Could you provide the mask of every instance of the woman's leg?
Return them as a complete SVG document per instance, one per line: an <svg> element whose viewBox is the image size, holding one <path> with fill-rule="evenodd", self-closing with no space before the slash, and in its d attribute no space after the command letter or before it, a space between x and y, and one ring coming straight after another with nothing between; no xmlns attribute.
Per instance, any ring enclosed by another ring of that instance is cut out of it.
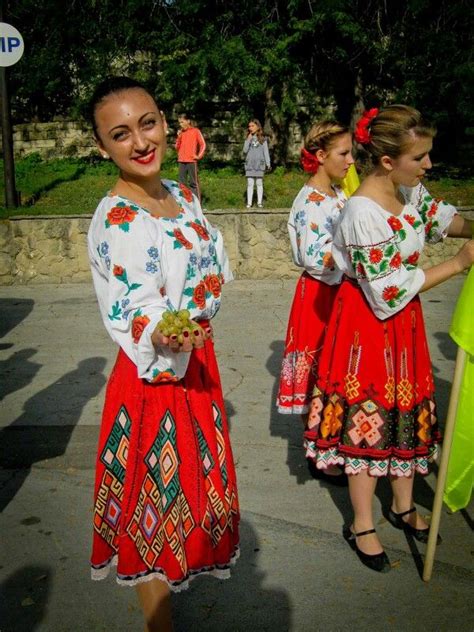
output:
<svg viewBox="0 0 474 632"><path fill-rule="evenodd" d="M354 513L354 518L352 527L353 533L359 533L374 528L373 520L372 505L375 489L377 482L377 478L369 476L368 471L364 470L357 474L348 476L350 497ZM357 547L364 553L371 555L375 555L382 552L383 548L378 538L376 533L357 538Z"/></svg>
<svg viewBox="0 0 474 632"><path fill-rule="evenodd" d="M154 580L139 583L136 587L145 622L145 632L173 632L170 590L167 584L163 581L154 578Z"/></svg>
<svg viewBox="0 0 474 632"><path fill-rule="evenodd" d="M414 504L413 499L413 495L414 475L407 477L391 477L390 480L393 494L392 509L395 513L402 513L412 508ZM416 529L424 529L429 528L427 524L416 511L401 518L406 522Z"/></svg>
<svg viewBox="0 0 474 632"><path fill-rule="evenodd" d="M247 177L247 207L251 207L252 203L253 196L253 192L255 180L253 177Z"/></svg>
<svg viewBox="0 0 474 632"><path fill-rule="evenodd" d="M256 178L257 198L257 203L260 207L261 206L263 201L263 178Z"/></svg>

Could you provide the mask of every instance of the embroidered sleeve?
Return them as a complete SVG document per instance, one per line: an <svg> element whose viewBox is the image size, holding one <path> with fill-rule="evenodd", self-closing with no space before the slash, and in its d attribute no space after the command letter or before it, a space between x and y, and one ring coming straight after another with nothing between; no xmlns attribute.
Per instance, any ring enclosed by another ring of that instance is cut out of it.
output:
<svg viewBox="0 0 474 632"><path fill-rule="evenodd" d="M456 208L452 205L440 199L433 198L423 185L419 185L410 190L410 200L415 206L423 222L425 231L426 241L429 243L435 243L445 238L450 224L457 212Z"/></svg>
<svg viewBox="0 0 474 632"><path fill-rule="evenodd" d="M104 324L113 340L120 345L137 367L138 376L151 382L160 381L175 381L184 376L190 356L186 353L175 354L165 347L157 349L152 345L151 336L166 309L173 308L163 289L165 285L161 268L159 242L150 235L137 208L127 205L113 207L109 210L102 208L110 204L108 198L97 211L92 221L88 237L89 254L94 284ZM120 209L121 218L116 208Z"/></svg>
<svg viewBox="0 0 474 632"><path fill-rule="evenodd" d="M396 238L385 219L376 209L372 209L368 199L366 208L357 208L357 212L350 212L355 206L349 201L343 221L336 237L337 248L343 247L352 268L352 274L358 281L375 315L382 320L388 318L402 309L419 291L424 282L425 276L423 270L416 268L408 269L403 263Z"/></svg>
<svg viewBox="0 0 474 632"><path fill-rule="evenodd" d="M233 276L221 232L217 228L212 225L204 215L199 201L197 197L193 195L192 211L196 218L190 225L196 232L200 241L202 256L205 268L209 267L211 272L219 277L222 284L233 280Z"/></svg>
<svg viewBox="0 0 474 632"><path fill-rule="evenodd" d="M332 254L333 236L336 220L333 200L308 187L303 189L297 197L291 211L288 223L288 227L293 259L296 265L304 268L311 276L324 280L334 276L335 266Z"/></svg>

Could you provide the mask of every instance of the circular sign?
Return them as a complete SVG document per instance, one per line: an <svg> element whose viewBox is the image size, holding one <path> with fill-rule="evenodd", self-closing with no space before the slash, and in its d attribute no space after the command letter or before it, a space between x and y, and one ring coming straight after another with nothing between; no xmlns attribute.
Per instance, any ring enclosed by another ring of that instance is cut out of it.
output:
<svg viewBox="0 0 474 632"><path fill-rule="evenodd" d="M0 67L7 67L16 64L22 56L24 51L24 44L22 36L16 28L4 22L0 22Z"/></svg>

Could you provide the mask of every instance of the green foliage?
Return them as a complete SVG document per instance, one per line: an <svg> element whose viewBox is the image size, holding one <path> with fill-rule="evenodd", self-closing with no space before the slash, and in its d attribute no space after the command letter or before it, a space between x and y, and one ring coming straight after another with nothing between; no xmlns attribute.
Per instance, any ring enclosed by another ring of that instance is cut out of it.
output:
<svg viewBox="0 0 474 632"><path fill-rule="evenodd" d="M83 0L67 4L60 0L18 0L9 3L8 20L20 29L25 39L25 54L10 74L15 118L20 121L82 114L93 86L108 73L129 74L147 83L164 109L186 108L202 121L210 121L221 107L234 112L237 121L253 115L263 120L273 142L276 164L287 162L287 140L290 123L295 120L305 127L328 106L335 107L338 117L347 123L361 107L399 100L417 106L440 127L438 147L449 152L465 139L465 128L474 126L471 94L474 82L472 35L474 24L474 5L466 0L408 0L402 3L397 0L238 0L175 0Z"/></svg>

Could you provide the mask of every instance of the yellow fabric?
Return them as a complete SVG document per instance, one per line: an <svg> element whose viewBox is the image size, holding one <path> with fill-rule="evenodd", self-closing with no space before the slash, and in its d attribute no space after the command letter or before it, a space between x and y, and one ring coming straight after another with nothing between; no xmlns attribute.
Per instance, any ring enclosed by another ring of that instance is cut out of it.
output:
<svg viewBox="0 0 474 632"><path fill-rule="evenodd" d="M360 182L358 174L354 164L352 164L349 169L345 177L342 181L341 185L344 192L347 198L351 196L359 186Z"/></svg>
<svg viewBox="0 0 474 632"><path fill-rule="evenodd" d="M444 496L444 500L450 509L454 511L464 508L469 504L474 484L474 267L471 268L456 306L450 330L450 334L456 343L466 351L466 362L459 396L453 441L451 450Z"/></svg>

